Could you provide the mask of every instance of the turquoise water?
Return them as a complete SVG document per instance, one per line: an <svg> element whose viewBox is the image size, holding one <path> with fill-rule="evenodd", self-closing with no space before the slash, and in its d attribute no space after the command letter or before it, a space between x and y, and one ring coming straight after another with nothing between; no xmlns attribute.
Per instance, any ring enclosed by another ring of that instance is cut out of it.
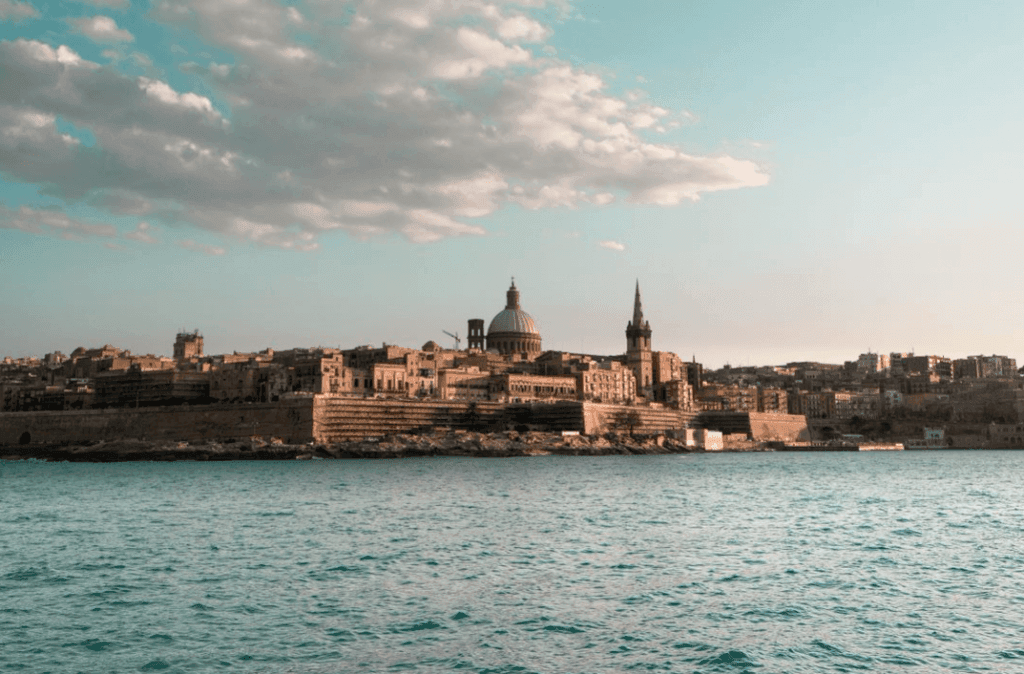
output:
<svg viewBox="0 0 1024 674"><path fill-rule="evenodd" d="M1024 672L1024 452L907 452L632 457L200 463L62 464L0 461L0 672L621 672Z"/></svg>

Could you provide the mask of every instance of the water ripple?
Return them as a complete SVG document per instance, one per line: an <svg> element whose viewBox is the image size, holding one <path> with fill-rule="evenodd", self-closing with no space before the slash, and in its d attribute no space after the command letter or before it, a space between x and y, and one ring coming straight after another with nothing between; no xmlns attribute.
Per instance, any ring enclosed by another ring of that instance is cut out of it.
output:
<svg viewBox="0 0 1024 674"><path fill-rule="evenodd" d="M879 671L1014 671L1023 664L1024 515L1018 505L1024 481L1024 452L904 453L869 455L735 455L684 457L537 457L528 459L193 463L91 465L4 462L0 478L0 671L335 672L596 672L615 671L811 673Z"/></svg>

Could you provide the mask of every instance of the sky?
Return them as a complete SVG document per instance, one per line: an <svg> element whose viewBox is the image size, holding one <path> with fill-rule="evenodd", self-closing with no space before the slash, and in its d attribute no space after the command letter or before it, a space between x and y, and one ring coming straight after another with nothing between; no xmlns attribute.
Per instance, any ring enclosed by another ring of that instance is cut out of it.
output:
<svg viewBox="0 0 1024 674"><path fill-rule="evenodd" d="M1024 357L1024 286L1017 277L1024 176L1024 2L917 2L610 1L186 0L0 0L0 355L20 357L111 344L140 353L170 354L175 332L199 329L208 353L387 343L417 347L430 340L452 346L444 331L465 335L468 318L490 319L502 309L512 276L548 350L622 354L638 280L655 347L714 367L850 360L867 351L963 356L985 353Z"/></svg>

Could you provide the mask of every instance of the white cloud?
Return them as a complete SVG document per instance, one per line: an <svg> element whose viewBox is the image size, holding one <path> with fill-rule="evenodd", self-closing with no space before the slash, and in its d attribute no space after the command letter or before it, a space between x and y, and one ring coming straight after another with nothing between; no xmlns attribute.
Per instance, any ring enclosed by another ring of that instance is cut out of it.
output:
<svg viewBox="0 0 1024 674"><path fill-rule="evenodd" d="M625 250L625 245L619 242L611 240L603 240L598 242L598 246L611 250L618 251L620 252Z"/></svg>
<svg viewBox="0 0 1024 674"><path fill-rule="evenodd" d="M399 7L394 10L391 15L392 17L408 27L420 30L428 28L431 23L429 12L424 9L414 9L406 7Z"/></svg>
<svg viewBox="0 0 1024 674"><path fill-rule="evenodd" d="M16 210L0 205L0 228L20 230L32 234L54 236L70 240L81 240L85 237L94 237L111 238L117 236L117 229L111 225L92 223L72 218L60 211L45 209L35 209L23 206Z"/></svg>
<svg viewBox="0 0 1024 674"><path fill-rule="evenodd" d="M133 77L120 68L137 68L127 57L102 65L87 61L66 46L31 40L0 41L5 81L0 90L0 171L12 179L44 186L48 195L117 213L144 215L149 224L195 229L268 246L307 251L336 229L358 238L396 234L417 242L486 234L478 219L512 203L530 209L600 207L612 202L674 205L707 192L766 184L769 176L755 163L727 155L699 156L676 144L652 142L647 136L678 123L687 113L654 106L645 95L612 95L604 77L544 53L551 30L542 19L551 4L538 0L528 2L360 0L350 3L305 2L300 11L269 0L247 0L243 22L235 0L161 0L152 7L151 18L194 33L203 44L181 68L187 79ZM96 137L90 149L56 130L58 116ZM180 82L201 79L188 91Z"/></svg>
<svg viewBox="0 0 1024 674"><path fill-rule="evenodd" d="M498 196L508 187L508 183L496 172L488 171L466 179L447 182L436 187L437 192L447 197L451 202L453 213L458 216L477 217L492 213L498 206Z"/></svg>
<svg viewBox="0 0 1024 674"><path fill-rule="evenodd" d="M401 231L411 240L418 243L432 242L450 236L470 234L481 235L486 232L481 228L464 224L456 221L442 214L436 213L426 209L417 209L409 212L409 222Z"/></svg>
<svg viewBox="0 0 1024 674"><path fill-rule="evenodd" d="M479 77L489 69L506 67L511 64L527 63L530 59L530 53L521 47L515 45L511 47L474 29L462 26L456 33L456 41L470 57L439 61L436 65L432 74L443 79L462 79Z"/></svg>
<svg viewBox="0 0 1024 674"><path fill-rule="evenodd" d="M66 46L61 44L56 50L43 42L20 39L4 44L8 46L7 52L16 57L46 63L56 63L66 66L76 66L92 68L99 67L94 63L85 61L75 52Z"/></svg>
<svg viewBox="0 0 1024 674"><path fill-rule="evenodd" d="M98 15L90 18L69 19L69 23L76 27L78 31L97 42L129 42L134 41L134 37L129 31L119 28L113 18L102 15Z"/></svg>
<svg viewBox="0 0 1024 674"><path fill-rule="evenodd" d="M497 27L498 35L503 39L512 41L519 40L530 42L539 42L545 39L551 34L550 30L538 22L523 15L518 15L502 20Z"/></svg>
<svg viewBox="0 0 1024 674"><path fill-rule="evenodd" d="M158 80L154 80L141 76L138 80L138 87L151 98L165 104L197 111L212 119L220 119L221 115L214 108L209 98L190 92L180 94L172 89L167 83Z"/></svg>
<svg viewBox="0 0 1024 674"><path fill-rule="evenodd" d="M125 234L125 238L141 242L147 244L155 244L160 242L152 233L154 229L148 222L140 222L134 231Z"/></svg>
<svg viewBox="0 0 1024 674"><path fill-rule="evenodd" d="M23 20L31 18L36 18L40 15L30 4L16 0L0 0L0 20L17 22Z"/></svg>
<svg viewBox="0 0 1024 674"><path fill-rule="evenodd" d="M201 252L213 256L220 256L226 254L226 248L201 244L189 239L184 239L177 242L179 246L187 250Z"/></svg>

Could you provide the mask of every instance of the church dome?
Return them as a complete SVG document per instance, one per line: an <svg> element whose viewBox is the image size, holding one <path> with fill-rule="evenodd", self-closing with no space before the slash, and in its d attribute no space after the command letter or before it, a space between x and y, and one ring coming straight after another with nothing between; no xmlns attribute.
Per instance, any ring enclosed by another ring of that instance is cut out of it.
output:
<svg viewBox="0 0 1024 674"><path fill-rule="evenodd" d="M534 320L528 313L520 309L505 309L496 315L492 320L488 329L488 335L495 333L522 333L535 334L539 335L539 331L536 327Z"/></svg>
<svg viewBox="0 0 1024 674"><path fill-rule="evenodd" d="M488 349L497 351L502 354L518 353L535 355L541 353L541 337L538 329L532 317L526 312L522 310L519 304L519 292L513 281L507 293L507 300L506 307L493 318L488 328L486 340Z"/></svg>

